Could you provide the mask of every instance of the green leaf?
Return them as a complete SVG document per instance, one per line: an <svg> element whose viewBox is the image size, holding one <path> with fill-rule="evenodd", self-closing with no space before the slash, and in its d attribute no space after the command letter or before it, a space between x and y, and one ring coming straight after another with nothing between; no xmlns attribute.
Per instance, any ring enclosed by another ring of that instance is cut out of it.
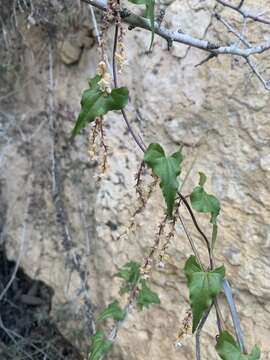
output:
<svg viewBox="0 0 270 360"><path fill-rule="evenodd" d="M105 354L109 351L112 346L112 342L106 339L104 333L101 331L97 331L95 335L91 338L92 341L90 349L89 360L97 360L102 359Z"/></svg>
<svg viewBox="0 0 270 360"><path fill-rule="evenodd" d="M140 275L140 264L137 263L133 261L131 261L123 266L114 276L123 279L125 282L124 286L121 288L120 293L123 294L130 291L135 284L139 281Z"/></svg>
<svg viewBox="0 0 270 360"><path fill-rule="evenodd" d="M260 359L260 349L256 346L255 345L250 355L242 353L239 346L236 342L234 338L227 331L223 331L219 337L218 338L217 342L216 349L221 359L226 360L256 360Z"/></svg>
<svg viewBox="0 0 270 360"><path fill-rule="evenodd" d="M162 190L167 206L167 212L169 216L172 216L175 200L176 195L179 185L177 178L181 171L181 167L180 166L183 160L183 157L180 150L170 156L166 157L165 153L162 147L158 144L152 143L148 147L145 153L144 158L145 163L153 170L154 174L160 178L160 186Z"/></svg>
<svg viewBox="0 0 270 360"><path fill-rule="evenodd" d="M211 245L211 250L213 251L216 241L218 232L218 228L217 224L213 224L212 234Z"/></svg>
<svg viewBox="0 0 270 360"><path fill-rule="evenodd" d="M146 0L146 15L150 22L151 30L151 36L150 51L152 48L154 39L155 31L155 0Z"/></svg>
<svg viewBox="0 0 270 360"><path fill-rule="evenodd" d="M126 314L125 313L125 312L120 306L117 300L110 304L109 304L107 308L101 312L97 319L99 321L105 320L107 318L112 318L117 321L120 321L124 319Z"/></svg>
<svg viewBox="0 0 270 360"><path fill-rule="evenodd" d="M135 4L138 5L145 5L146 9L146 18L149 19L150 23L151 31L151 37L150 50L152 49L153 41L154 41L155 29L155 0L129 0L130 2Z"/></svg>
<svg viewBox="0 0 270 360"><path fill-rule="evenodd" d="M213 224L216 224L216 219L219 214L220 210L220 205L219 201L216 197L205 192L204 187L203 187L206 181L206 177L203 173L199 173L200 175L200 179L199 186L195 187L190 196L192 208L196 210L196 211L204 213L211 213L211 218L210 222Z"/></svg>
<svg viewBox="0 0 270 360"><path fill-rule="evenodd" d="M211 271L205 272L200 266L197 261L195 256L190 256L185 265L184 269L187 280L190 296L191 305L193 317L193 326L192 328L193 334L196 329L202 317L205 312L210 306L216 295L221 291L225 274L225 270L224 266L215 269Z"/></svg>
<svg viewBox="0 0 270 360"><path fill-rule="evenodd" d="M130 0L128 1L137 5L146 5L146 0Z"/></svg>
<svg viewBox="0 0 270 360"><path fill-rule="evenodd" d="M151 304L160 304L160 300L158 294L154 292L146 285L146 281L145 280L141 280L141 288L137 296L136 301L138 306L140 310L143 310L144 307L148 308Z"/></svg>
<svg viewBox="0 0 270 360"><path fill-rule="evenodd" d="M204 186L207 180L207 178L205 174L201 172L199 172L200 180L199 179L199 184L202 188Z"/></svg>
<svg viewBox="0 0 270 360"><path fill-rule="evenodd" d="M73 137L77 135L88 123L92 122L99 116L101 116L112 110L118 110L122 109L127 105L128 101L128 89L124 87L120 88L116 88L112 90L110 94L101 91L98 84L101 79L101 75L96 75L89 83L89 89L85 90L82 96L81 103L81 110L72 133Z"/></svg>

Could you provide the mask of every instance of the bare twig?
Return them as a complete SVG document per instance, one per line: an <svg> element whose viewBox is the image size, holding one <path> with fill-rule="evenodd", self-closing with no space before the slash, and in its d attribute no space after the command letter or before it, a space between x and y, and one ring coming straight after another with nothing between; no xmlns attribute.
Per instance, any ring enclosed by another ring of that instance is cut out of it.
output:
<svg viewBox="0 0 270 360"><path fill-rule="evenodd" d="M238 10L239 9L243 6L245 0L241 0L238 6Z"/></svg>
<svg viewBox="0 0 270 360"><path fill-rule="evenodd" d="M252 71L255 75L261 82L266 90L270 90L270 82L269 80L265 80L261 74L258 70L256 65L248 58L247 57L246 61L249 66L250 67Z"/></svg>
<svg viewBox="0 0 270 360"><path fill-rule="evenodd" d="M93 6L89 4L89 8L91 13L92 20L94 27L95 33L99 47L101 44L101 39L100 34L97 23L96 18L94 11Z"/></svg>
<svg viewBox="0 0 270 360"><path fill-rule="evenodd" d="M270 49L270 40L257 45L247 49L243 49L238 47L234 44L227 46L212 43L206 40L199 39L187 34L177 31L171 31L155 22L155 33L170 43L176 42L191 46L217 55L226 54L234 55L246 58L252 55L256 54L260 54ZM119 12L122 20L132 26L132 28L139 27L151 31L151 27L150 22L146 19L137 15L126 9ZM107 8L107 4L106 0L83 0L83 1L96 7L105 12ZM240 8L239 11L243 11Z"/></svg>
<svg viewBox="0 0 270 360"><path fill-rule="evenodd" d="M210 53L209 55L197 64L196 63L195 67L198 67L204 64L213 58L217 57L217 55L215 54Z"/></svg>
<svg viewBox="0 0 270 360"><path fill-rule="evenodd" d="M250 48L252 47L251 43L247 40L245 38L242 34L235 29L224 19L217 13L215 13L215 17L232 33L247 47ZM256 65L252 62L252 61L249 57L245 59L252 71L259 80L263 85L266 90L270 90L270 81L265 80L261 74L258 70Z"/></svg>
<svg viewBox="0 0 270 360"><path fill-rule="evenodd" d="M99 46L102 47L102 42L100 33L97 22L93 7L93 6L89 4L88 6L89 6L90 11L92 20L94 27L96 38ZM112 74L112 70L107 57L106 55L105 60L107 67L111 74Z"/></svg>
<svg viewBox="0 0 270 360"><path fill-rule="evenodd" d="M56 170L55 151L54 146L55 142L54 135L55 137L54 110L54 89L53 68L53 51L51 41L49 41L49 47L48 45L49 53L49 60L48 58L49 63L48 84L48 111L49 123L51 139L51 166L52 188L52 192L54 196L56 192Z"/></svg>
<svg viewBox="0 0 270 360"><path fill-rule="evenodd" d="M256 15L247 10L242 9L242 4L243 6L244 1L241 0L240 4L237 6L231 4L225 1L221 0L216 0L217 2L225 7L227 7L237 12L245 18L250 19L256 22L259 22L265 24L270 25L270 20L263 18L259 15Z"/></svg>
<svg viewBox="0 0 270 360"><path fill-rule="evenodd" d="M252 47L251 43L246 40L244 36L230 25L221 15L216 12L214 14L217 20L218 20L232 33L247 47L250 48Z"/></svg>

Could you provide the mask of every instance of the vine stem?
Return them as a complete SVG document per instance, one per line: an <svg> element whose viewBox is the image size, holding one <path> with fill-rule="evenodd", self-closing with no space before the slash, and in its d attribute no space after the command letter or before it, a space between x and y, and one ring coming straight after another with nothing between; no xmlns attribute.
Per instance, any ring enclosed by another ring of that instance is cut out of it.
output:
<svg viewBox="0 0 270 360"><path fill-rule="evenodd" d="M214 263L212 255L211 247L209 239L207 237L201 229L197 222L196 218L185 196L183 196L179 191L178 194L180 198L181 199L190 215L195 227L196 227L197 230L203 238L206 244L209 257L210 267L211 271L214 267Z"/></svg>
<svg viewBox="0 0 270 360"><path fill-rule="evenodd" d="M207 311L204 315L199 324L196 333L196 360L201 360L200 342L200 337L202 329L205 324L208 317L213 306L213 302Z"/></svg>
<svg viewBox="0 0 270 360"><path fill-rule="evenodd" d="M240 323L237 313L235 303L232 296L232 291L226 279L224 282L224 290L231 314L238 342L242 351L245 351L245 347L243 335L241 330ZM219 333L225 328L224 323L218 303L217 297L202 319L196 334L196 359L200 360L200 334L205 323L208 317L213 305L215 306ZM178 192L179 197L184 204L191 217L195 227L206 243L211 271L214 267L214 262L211 249L210 241L201 229L191 208L185 196ZM113 76L114 86L118 88L117 67L116 58L119 28L120 18L116 19L115 27L112 62L113 64ZM136 135L129 121L126 112L122 108L121 112L129 132L137 145L144 154L146 150L146 147L140 137ZM203 265L201 261L197 250L192 240L190 244L195 255L203 269ZM190 242L190 238L188 235L182 221L181 217L179 217L182 225ZM121 1L117 0L117 4L119 5Z"/></svg>
<svg viewBox="0 0 270 360"><path fill-rule="evenodd" d="M244 337L242 330L236 307L233 297L232 290L229 283L227 279L225 279L223 284L223 288L228 305L230 310L231 316L233 323L237 340L241 350L244 353L246 353L246 349Z"/></svg>
<svg viewBox="0 0 270 360"><path fill-rule="evenodd" d="M205 271L205 268L200 258L200 256L197 250L193 240L188 232L184 223L181 215L179 209L178 210L178 216L182 226L187 238L188 239L193 252L199 263L201 268Z"/></svg>
<svg viewBox="0 0 270 360"><path fill-rule="evenodd" d="M118 37L119 29L119 19L116 19L115 30L114 38L113 53L113 60L112 58L113 66L113 75L114 85L117 89L118 85L117 74L117 68L116 57ZM140 139L134 131L129 121L126 113L124 109L121 109L121 112L127 127L131 135L138 146L141 150L143 152L147 151L145 146L140 140ZM117 2L117 4L119 4L119 0Z"/></svg>
<svg viewBox="0 0 270 360"><path fill-rule="evenodd" d="M201 229L189 204L184 196L179 192L178 195L185 205L190 215L197 230L204 239L207 245L208 253L209 255L210 265L211 271L213 268L214 262L213 260L211 248L210 243L207 237ZM225 325L219 306L217 299L216 297L213 302L216 310L217 324L218 330L220 335L225 326ZM200 259L199 254L193 241L186 230L181 217L179 213L179 218L184 229L186 235L189 241L194 254L202 268L205 271L204 265L203 265L201 260Z"/></svg>

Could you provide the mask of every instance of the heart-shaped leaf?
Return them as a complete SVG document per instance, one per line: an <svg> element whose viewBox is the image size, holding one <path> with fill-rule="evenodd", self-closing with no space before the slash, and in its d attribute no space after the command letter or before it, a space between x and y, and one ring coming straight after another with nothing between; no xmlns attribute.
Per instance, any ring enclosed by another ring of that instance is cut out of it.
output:
<svg viewBox="0 0 270 360"><path fill-rule="evenodd" d="M155 304L160 304L160 300L158 294L154 292L146 285L146 281L145 280L141 280L141 288L137 296L136 301L137 304L141 311L144 307L148 308L150 305Z"/></svg>
<svg viewBox="0 0 270 360"><path fill-rule="evenodd" d="M256 360L260 359L260 349L256 346L255 346L250 354L243 354L240 349L239 345L236 342L232 335L230 335L227 331L223 331L218 338L217 342L216 349L221 359L226 360Z"/></svg>
<svg viewBox="0 0 270 360"><path fill-rule="evenodd" d="M128 101L128 89L124 87L120 88L116 88L112 90L110 94L105 93L107 92L102 92L98 84L102 77L100 75L96 75L89 83L89 89L85 90L82 97L81 102L81 110L72 133L73 137L77 135L80 131L82 129L87 126L87 124L94 121L98 117L104 115L108 112L114 110L121 110L127 105Z"/></svg>
<svg viewBox="0 0 270 360"><path fill-rule="evenodd" d="M224 266L214 269L214 270L205 272L200 266L197 261L195 256L190 256L185 265L184 269L187 280L189 291L192 311L193 317L193 323L192 332L195 331L205 311L209 308L213 301L216 295L222 290L223 282L225 274L225 270Z"/></svg>
<svg viewBox="0 0 270 360"><path fill-rule="evenodd" d="M101 331L97 331L96 334L90 339L92 340L90 349L89 360L98 360L102 359L105 354L109 351L112 346L112 342L106 339L104 333Z"/></svg>
<svg viewBox="0 0 270 360"><path fill-rule="evenodd" d="M176 195L179 185L177 178L181 171L181 167L180 166L183 160L183 155L182 157L181 151L176 152L170 156L166 157L165 153L162 147L159 144L153 143L148 146L148 147L145 153L144 158L145 163L153 170L154 174L160 178L160 186L162 190L167 206L167 212L169 216L172 216L175 200Z"/></svg>
<svg viewBox="0 0 270 360"><path fill-rule="evenodd" d="M205 192L204 187L204 185L206 181L206 177L203 173L199 173L200 177L199 186L195 187L190 196L191 204L193 208L194 209L199 212L206 213L211 213L211 218L210 222L213 224L216 224L216 219L219 214L220 210L220 205L219 201L216 197Z"/></svg>
<svg viewBox="0 0 270 360"><path fill-rule="evenodd" d="M126 264L113 276L118 277L124 280L124 285L121 287L120 292L122 294L131 291L132 287L139 281L140 275L140 266L137 262L131 261Z"/></svg>
<svg viewBox="0 0 270 360"><path fill-rule="evenodd" d="M124 319L126 314L125 313L125 312L120 306L117 300L110 304L109 304L107 308L101 312L101 313L97 318L98 321L101 321L106 319L107 318L112 318L117 321L120 321Z"/></svg>

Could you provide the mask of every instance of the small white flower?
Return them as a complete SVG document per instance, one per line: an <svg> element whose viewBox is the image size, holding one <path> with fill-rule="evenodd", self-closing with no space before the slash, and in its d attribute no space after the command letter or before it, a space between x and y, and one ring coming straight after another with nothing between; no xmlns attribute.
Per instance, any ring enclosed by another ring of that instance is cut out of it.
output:
<svg viewBox="0 0 270 360"><path fill-rule="evenodd" d="M178 349L183 347L183 345L179 340L175 342L175 348Z"/></svg>
<svg viewBox="0 0 270 360"><path fill-rule="evenodd" d="M164 267L165 269L165 263L162 261L161 261L158 263L158 267L163 269Z"/></svg>

